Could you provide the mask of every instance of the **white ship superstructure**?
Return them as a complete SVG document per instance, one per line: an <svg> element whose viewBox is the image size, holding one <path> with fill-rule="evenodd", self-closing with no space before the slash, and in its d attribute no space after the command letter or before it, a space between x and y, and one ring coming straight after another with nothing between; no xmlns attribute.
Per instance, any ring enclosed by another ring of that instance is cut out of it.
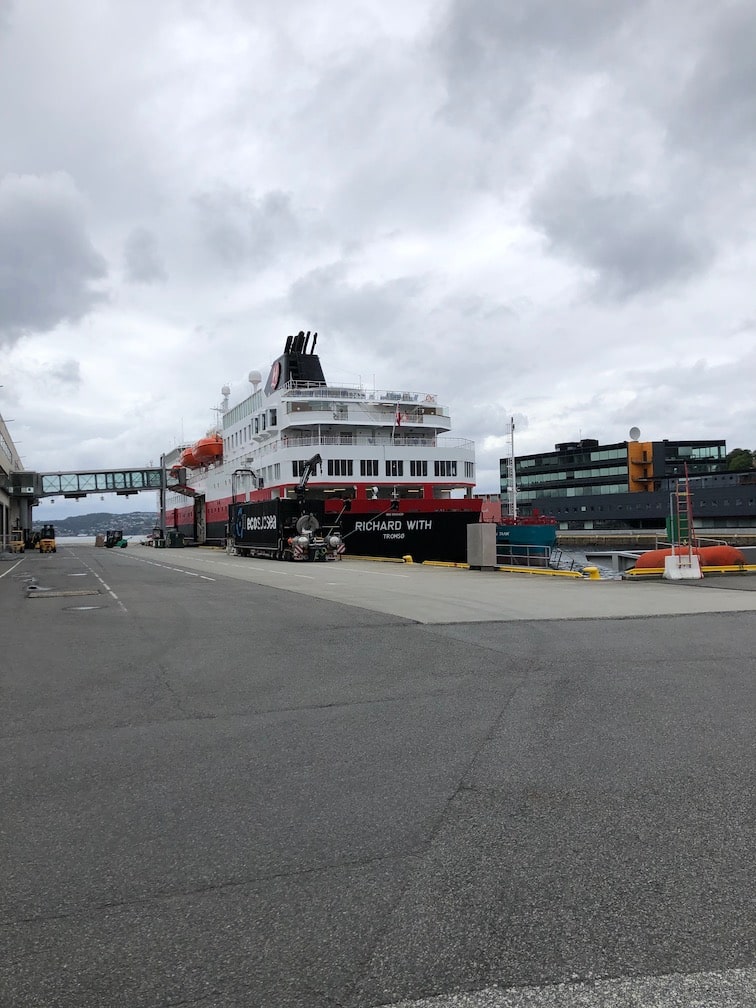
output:
<svg viewBox="0 0 756 1008"><path fill-rule="evenodd" d="M448 410L433 392L367 388L361 385L328 384L315 349L318 335L302 332L286 340L284 352L273 364L264 387L259 372L250 372L251 394L232 406L225 386L218 427L199 441L166 454L166 466L186 469L186 494L171 494L166 503L168 515L174 512L174 527L189 525L189 511L206 511L204 523L213 524L224 519L229 503L293 497L308 460L319 454L321 461L309 479L308 494L316 498L340 497L352 500L444 501L456 497L471 497L475 482L474 442L445 436L452 426Z"/></svg>

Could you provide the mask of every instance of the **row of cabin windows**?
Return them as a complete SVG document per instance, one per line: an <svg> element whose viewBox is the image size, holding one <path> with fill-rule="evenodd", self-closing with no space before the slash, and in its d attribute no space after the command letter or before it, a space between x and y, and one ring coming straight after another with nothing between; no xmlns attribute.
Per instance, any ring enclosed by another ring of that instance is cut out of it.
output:
<svg viewBox="0 0 756 1008"><path fill-rule="evenodd" d="M326 468L328 476L354 476L352 459L329 459L326 463ZM457 460L442 460L434 462L434 476L457 476ZM379 477L379 460L375 459L360 460L360 477ZM404 473L404 460L385 460L385 477L402 477ZM428 477L428 462L424 460L412 460L408 463L410 477ZM303 475L307 460L297 460L292 463L292 475L297 478ZM473 463L465 463L465 472L471 479L474 473Z"/></svg>
<svg viewBox="0 0 756 1008"><path fill-rule="evenodd" d="M277 409L274 408L254 416L247 425L230 435L224 439L224 450L229 450L240 447L249 442L253 436L262 433L269 427L275 427L277 424Z"/></svg>

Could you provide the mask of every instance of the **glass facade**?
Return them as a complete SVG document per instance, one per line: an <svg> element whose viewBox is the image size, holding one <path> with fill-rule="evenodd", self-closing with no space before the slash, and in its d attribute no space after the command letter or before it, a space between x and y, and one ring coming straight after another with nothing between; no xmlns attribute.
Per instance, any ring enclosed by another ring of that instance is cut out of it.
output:
<svg viewBox="0 0 756 1008"><path fill-rule="evenodd" d="M554 451L515 458L515 466L518 500L524 514L536 510L552 515L566 528L662 527L669 508L669 494L686 474L693 480L694 496L706 510L706 496L703 486L722 479L726 465L726 444L724 440L699 440L643 442L623 442L603 445L592 439L557 444ZM507 460L503 458L500 462L501 493L505 498L508 484ZM721 493L716 493L717 507L725 507Z"/></svg>

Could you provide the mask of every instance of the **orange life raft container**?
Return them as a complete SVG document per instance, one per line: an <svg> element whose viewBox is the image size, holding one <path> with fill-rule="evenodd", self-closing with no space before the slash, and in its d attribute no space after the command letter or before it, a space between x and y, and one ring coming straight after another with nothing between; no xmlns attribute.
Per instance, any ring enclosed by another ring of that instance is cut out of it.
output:
<svg viewBox="0 0 756 1008"><path fill-rule="evenodd" d="M192 448L193 454L200 464L204 464L209 463L221 458L223 454L223 442L221 437L216 434L199 440Z"/></svg>
<svg viewBox="0 0 756 1008"><path fill-rule="evenodd" d="M694 547L692 552L699 557L700 567L738 566L745 563L744 554L738 548L728 545L713 545L715 546ZM665 565L665 558L672 555L672 547L644 552L636 561L635 569L662 569ZM674 552L678 554L687 554L689 548L685 546L677 546Z"/></svg>

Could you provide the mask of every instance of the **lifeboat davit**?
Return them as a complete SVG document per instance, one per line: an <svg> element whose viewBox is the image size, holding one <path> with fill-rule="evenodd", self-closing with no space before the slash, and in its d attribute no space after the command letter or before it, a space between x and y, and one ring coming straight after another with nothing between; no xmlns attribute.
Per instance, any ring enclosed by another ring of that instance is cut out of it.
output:
<svg viewBox="0 0 756 1008"><path fill-rule="evenodd" d="M219 434L215 434L201 439L193 446L192 451L199 464L207 464L213 462L222 458L223 452L223 441Z"/></svg>
<svg viewBox="0 0 756 1008"><path fill-rule="evenodd" d="M179 466L189 468L196 468L201 464L194 454L193 447L190 447L183 450L179 460Z"/></svg>
<svg viewBox="0 0 756 1008"><path fill-rule="evenodd" d="M700 567L712 567L739 566L745 564L745 557L741 550L728 544L692 548L694 552L699 558ZM635 569L663 569L665 565L665 558L672 555L672 547L644 552L638 558L635 565ZM688 546L677 546L674 551L679 555L686 555L688 551Z"/></svg>

